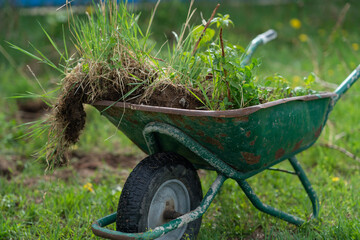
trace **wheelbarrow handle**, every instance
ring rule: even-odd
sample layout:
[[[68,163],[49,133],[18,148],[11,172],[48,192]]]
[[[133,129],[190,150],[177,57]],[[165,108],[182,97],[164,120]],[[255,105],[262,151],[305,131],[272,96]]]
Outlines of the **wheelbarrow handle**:
[[[252,40],[251,44],[258,42],[258,41],[262,43],[263,44],[265,44],[277,38],[277,32],[275,30],[271,29],[270,29],[265,32],[261,34],[259,34],[256,38]]]
[[[243,67],[249,64],[250,60],[258,46],[263,45],[276,38],[277,38],[277,33],[275,30],[271,29],[270,29],[265,32],[261,34],[260,34],[253,39],[247,48],[245,53],[242,57],[241,63],[241,67]]]
[[[360,65],[358,65],[358,66],[338,87],[335,91],[335,92],[337,95],[334,99],[334,105],[345,93],[360,77]]]

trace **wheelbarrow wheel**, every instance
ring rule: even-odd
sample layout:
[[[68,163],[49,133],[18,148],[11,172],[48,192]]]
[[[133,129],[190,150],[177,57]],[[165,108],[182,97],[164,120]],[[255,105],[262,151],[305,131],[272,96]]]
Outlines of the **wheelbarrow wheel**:
[[[166,152],[168,153],[158,153],[150,156],[141,161],[134,169],[128,178],[125,184],[119,201],[117,213],[116,226],[117,230],[129,233],[143,232],[154,228],[195,209],[200,203],[203,197],[200,181],[196,171],[190,162],[178,154]],[[199,231],[201,223],[201,218],[192,222],[166,234],[158,239],[194,239],[197,235]]]

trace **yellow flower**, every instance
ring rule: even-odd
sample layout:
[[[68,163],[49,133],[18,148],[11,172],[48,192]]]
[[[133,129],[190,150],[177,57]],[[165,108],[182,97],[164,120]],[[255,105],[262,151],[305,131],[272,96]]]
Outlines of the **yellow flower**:
[[[333,69],[329,69],[328,71],[328,75],[331,76],[335,75],[334,74],[334,70]]]
[[[302,25],[300,20],[296,18],[294,18],[290,20],[290,24],[292,28],[297,29],[301,28],[301,24]]]
[[[339,177],[333,177],[332,180],[334,182],[338,182],[340,180]]]
[[[91,183],[87,183],[82,187],[85,189],[91,192],[94,192],[93,187],[92,189],[93,185]]]
[[[87,5],[85,12],[88,14],[92,14],[93,12],[93,8],[90,4],[88,7]]]
[[[298,84],[301,80],[302,79],[298,76],[295,76],[292,78],[293,82]]]
[[[352,43],[352,47],[354,51],[358,51],[359,49],[359,44],[355,43]]]
[[[307,42],[308,40],[308,36],[305,34],[300,34],[299,36],[299,40],[302,42]]]

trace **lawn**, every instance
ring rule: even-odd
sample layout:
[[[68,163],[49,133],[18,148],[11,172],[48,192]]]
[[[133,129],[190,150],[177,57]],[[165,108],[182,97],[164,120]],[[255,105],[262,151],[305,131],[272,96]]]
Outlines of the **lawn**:
[[[32,121],[44,118],[47,111],[45,105],[35,97],[54,88],[60,79],[56,72],[19,52],[9,48],[8,41],[34,53],[30,43],[41,50],[55,62],[60,59],[42,31],[41,25],[60,45],[63,41],[63,33],[68,38],[66,11],[35,11],[6,8],[0,9],[0,29],[2,37],[0,44],[0,230],[0,239],[96,239],[89,227],[94,220],[116,211],[119,197],[127,176],[138,162],[146,156],[139,149],[91,106],[86,106],[87,123],[79,142],[71,151],[69,166],[45,172],[46,163],[37,160],[34,154],[47,140],[41,138],[31,139],[20,137],[28,132]],[[298,227],[262,213],[253,207],[235,181],[228,179],[204,217],[198,239],[360,239],[360,131],[360,115],[358,111],[360,99],[360,83],[356,84],[343,96],[330,114],[328,122],[316,144],[297,156],[318,195],[320,202],[319,218]],[[278,32],[278,39],[260,48],[255,55],[263,62],[257,73],[260,79],[281,73],[294,87],[313,71],[317,79],[314,89],[332,92],[360,62],[360,35],[357,24],[360,20],[358,13],[360,2],[354,1],[348,5],[340,1],[325,4],[319,1],[268,5],[256,5],[225,2],[217,12],[224,14],[229,14],[235,26],[224,30],[224,38],[244,47],[258,34],[272,28]],[[250,184],[263,202],[306,219],[311,215],[311,204],[295,176],[273,171],[265,171],[249,179]],[[172,31],[178,32],[187,15],[187,5],[176,0],[169,3],[161,3],[154,19],[152,41],[156,41],[158,48],[166,39],[175,40]],[[200,12],[206,20],[216,5],[196,3],[198,9],[194,21],[201,22]],[[208,190],[217,173],[200,170],[203,192]],[[146,29],[152,4],[136,5],[135,10],[142,12],[140,21]],[[290,164],[284,162],[275,167],[291,170]],[[22,98],[26,93],[32,93],[33,98]],[[80,15],[85,9],[79,9]]]

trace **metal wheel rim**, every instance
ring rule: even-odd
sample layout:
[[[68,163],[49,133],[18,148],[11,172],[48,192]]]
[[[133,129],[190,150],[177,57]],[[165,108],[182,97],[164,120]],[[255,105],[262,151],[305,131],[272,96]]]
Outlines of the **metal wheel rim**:
[[[164,212],[168,203],[173,204],[174,210],[182,214],[186,213],[190,211],[190,199],[188,190],[182,182],[176,179],[172,179],[165,182],[160,186],[154,195],[151,202],[149,210],[148,219],[148,229],[152,229],[167,222],[163,217],[163,212]],[[174,230],[157,239],[161,240],[165,240],[169,239],[173,240],[181,238],[186,230],[187,224],[182,227]]]

